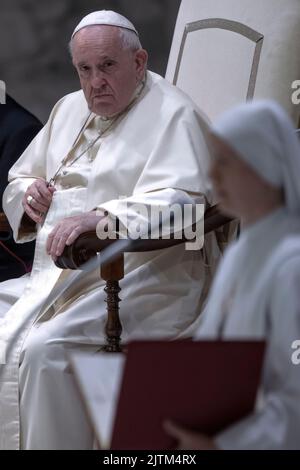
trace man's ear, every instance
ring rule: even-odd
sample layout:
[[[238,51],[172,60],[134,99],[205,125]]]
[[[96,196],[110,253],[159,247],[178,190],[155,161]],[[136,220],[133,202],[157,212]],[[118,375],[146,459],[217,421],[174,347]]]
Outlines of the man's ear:
[[[137,78],[138,80],[142,80],[143,79],[146,68],[147,67],[148,55],[147,51],[143,49],[139,49],[135,54],[135,62],[136,66]]]

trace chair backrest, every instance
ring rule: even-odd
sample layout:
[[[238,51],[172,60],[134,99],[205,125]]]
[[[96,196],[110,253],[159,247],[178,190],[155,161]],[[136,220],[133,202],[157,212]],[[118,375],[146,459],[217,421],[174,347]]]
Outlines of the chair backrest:
[[[177,20],[167,69],[166,78],[190,95],[211,120],[230,106],[247,99],[268,98],[275,99],[284,107],[298,127],[300,110],[299,106],[292,103],[292,82],[300,79],[300,0],[182,0]]]

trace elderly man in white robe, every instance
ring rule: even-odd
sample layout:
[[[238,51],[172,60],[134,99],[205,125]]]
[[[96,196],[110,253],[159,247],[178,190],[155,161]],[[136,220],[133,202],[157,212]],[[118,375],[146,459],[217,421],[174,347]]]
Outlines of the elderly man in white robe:
[[[203,339],[215,338],[244,340],[266,339],[266,351],[260,388],[261,394],[253,413],[223,430],[212,438],[183,428],[176,423],[166,423],[167,432],[177,438],[181,449],[282,450],[300,449],[300,409],[299,405],[300,389],[299,349],[300,329],[300,182],[300,146],[292,124],[280,107],[274,103],[266,101],[242,105],[227,112],[214,123],[210,140],[216,158],[211,170],[211,176],[223,210],[241,219],[242,227],[241,236],[226,252],[214,281],[197,336]]]
[[[55,267],[54,261],[82,232],[96,229],[97,223],[108,214],[126,221],[128,203],[141,202],[151,207],[210,201],[210,189],[206,174],[209,160],[204,135],[207,123],[190,99],[159,76],[146,70],[147,52],[142,49],[135,27],[125,18],[111,11],[101,11],[90,14],[82,20],[73,33],[70,45],[74,65],[79,75],[82,90],[66,96],[56,104],[45,127],[10,171],[8,187],[4,195],[4,208],[13,229],[15,240],[21,243],[36,239],[35,258],[31,276],[0,284],[0,336],[2,351],[0,410],[0,449],[90,449],[93,445],[93,436],[81,406],[68,368],[67,351],[73,348],[86,348],[95,352],[103,342],[106,317],[103,288],[104,284],[97,272],[81,277],[80,283],[61,292],[56,301],[47,300],[53,289],[57,289],[71,273]],[[130,338],[161,337],[176,338],[192,327],[199,313],[207,278],[207,251],[187,251],[183,245],[162,251],[126,256],[125,279],[121,286],[125,299],[122,303],[123,340]],[[218,257],[218,248],[213,237],[214,256]]]

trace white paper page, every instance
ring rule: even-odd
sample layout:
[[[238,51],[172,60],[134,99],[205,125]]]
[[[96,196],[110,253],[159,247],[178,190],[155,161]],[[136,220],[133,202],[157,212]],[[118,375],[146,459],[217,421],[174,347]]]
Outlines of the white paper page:
[[[115,415],[123,373],[125,359],[125,355],[117,353],[87,353],[79,352],[70,354],[70,361],[78,387],[91,423],[101,449],[109,449],[112,436]]]

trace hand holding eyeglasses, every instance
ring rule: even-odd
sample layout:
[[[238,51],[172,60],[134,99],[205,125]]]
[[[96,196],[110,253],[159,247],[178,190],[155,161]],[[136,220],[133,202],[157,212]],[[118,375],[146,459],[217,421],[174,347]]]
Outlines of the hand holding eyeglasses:
[[[23,198],[22,203],[25,212],[33,221],[37,223],[41,223],[45,214],[48,210],[51,204],[53,195],[56,190],[53,186],[49,185],[44,179],[38,178],[35,182],[28,187]]]

